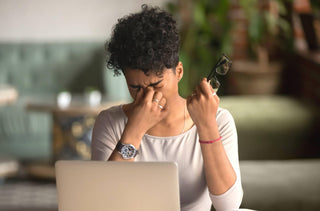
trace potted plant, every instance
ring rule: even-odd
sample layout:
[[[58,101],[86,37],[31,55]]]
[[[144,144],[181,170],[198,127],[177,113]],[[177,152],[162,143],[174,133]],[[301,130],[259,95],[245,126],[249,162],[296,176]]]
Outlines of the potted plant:
[[[230,5],[230,0],[221,0],[217,1],[207,0],[179,0],[175,1],[170,1],[167,6],[170,12],[174,14],[178,22],[181,40],[180,49],[180,60],[182,61],[184,68],[184,75],[179,85],[179,91],[182,96],[186,96],[190,94],[199,81],[200,77],[206,77],[222,53],[230,54],[231,50],[231,37],[229,32],[231,28],[231,23],[229,20],[228,13]],[[222,90],[218,93],[221,94]]]
[[[279,47],[283,47],[288,44],[284,42],[281,43],[279,37],[285,35],[285,36],[290,35],[290,29],[289,24],[283,17],[286,13],[286,9],[283,1],[277,0],[239,0],[238,11],[242,13],[246,21],[248,38],[248,48],[251,54],[251,58],[246,60],[237,60],[233,62],[232,70],[230,74],[233,87],[239,94],[273,94],[277,92],[281,77],[282,63],[278,61],[272,61],[270,55],[275,49],[279,50]]]
[[[317,0],[311,0],[312,14],[313,12],[314,20],[314,25],[317,38],[318,42],[320,42],[320,2]]]

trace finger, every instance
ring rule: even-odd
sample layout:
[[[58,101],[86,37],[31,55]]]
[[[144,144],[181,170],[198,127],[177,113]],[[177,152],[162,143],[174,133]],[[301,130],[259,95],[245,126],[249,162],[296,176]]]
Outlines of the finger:
[[[194,99],[195,99],[199,100],[202,99],[204,94],[203,94],[199,85],[196,87],[196,95]]]
[[[151,102],[154,94],[154,90],[150,87],[147,87],[145,90],[145,94],[144,101],[147,102]]]
[[[202,94],[200,90],[200,89],[199,85],[198,85],[195,90],[196,95],[199,96]]]
[[[163,96],[162,92],[160,92],[156,91],[153,96],[153,102],[158,103],[159,103],[162,98],[162,94]]]
[[[210,97],[210,94],[211,96],[213,92],[211,90],[212,87],[211,86],[207,81],[204,77],[199,84],[200,90],[205,96]]]
[[[164,109],[166,106],[166,99],[165,98],[161,98],[161,99],[158,104],[157,106],[161,109]]]
[[[212,86],[211,85],[209,86],[212,94],[213,93],[215,92]],[[210,85],[210,80],[209,83]]]
[[[143,97],[143,90],[140,88],[136,93],[135,98],[133,103],[135,104],[139,102],[140,102],[140,101]]]

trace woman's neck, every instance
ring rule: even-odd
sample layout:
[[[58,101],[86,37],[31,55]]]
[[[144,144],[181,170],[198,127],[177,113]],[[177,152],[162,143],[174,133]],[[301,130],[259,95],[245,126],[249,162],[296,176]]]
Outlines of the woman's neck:
[[[167,123],[170,123],[180,117],[184,117],[184,110],[186,106],[186,100],[183,98],[179,96],[178,97],[172,100],[168,100],[166,105],[168,110],[168,115],[160,122],[165,124]]]

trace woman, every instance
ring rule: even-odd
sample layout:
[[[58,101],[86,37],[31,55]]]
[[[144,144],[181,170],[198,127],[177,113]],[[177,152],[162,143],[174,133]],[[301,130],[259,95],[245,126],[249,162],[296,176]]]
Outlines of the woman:
[[[111,40],[107,45],[110,56],[108,62],[108,66],[114,69],[116,74],[124,73],[133,102],[125,105],[119,105],[103,111],[97,117],[93,132],[92,143],[92,160],[124,161],[173,161],[178,163],[180,187],[181,210],[209,210],[212,204],[216,210],[231,210],[239,208],[243,195],[240,176],[236,130],[233,119],[229,112],[219,107],[219,99],[206,79],[201,80],[193,94],[186,100],[178,95],[178,84],[183,75],[183,66],[179,59],[179,37],[176,27],[176,23],[170,14],[157,8],[150,8],[144,5],[141,12],[127,16],[119,20],[114,29]]]

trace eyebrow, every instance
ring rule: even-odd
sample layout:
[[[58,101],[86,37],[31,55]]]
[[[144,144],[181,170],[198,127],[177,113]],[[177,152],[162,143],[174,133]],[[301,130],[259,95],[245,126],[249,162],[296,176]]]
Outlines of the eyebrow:
[[[163,79],[157,82],[153,83],[152,83],[146,87],[152,86],[155,86],[162,82],[163,80]],[[141,86],[139,85],[130,85],[130,87],[135,88],[141,88]]]

